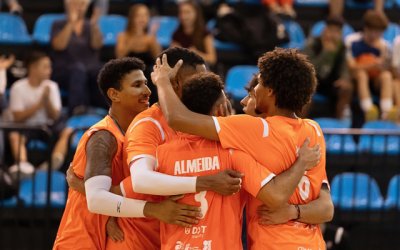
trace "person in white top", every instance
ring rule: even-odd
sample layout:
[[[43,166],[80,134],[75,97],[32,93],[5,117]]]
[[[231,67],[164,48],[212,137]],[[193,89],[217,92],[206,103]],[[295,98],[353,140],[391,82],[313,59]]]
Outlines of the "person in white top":
[[[60,92],[57,83],[49,80],[52,72],[51,62],[49,57],[45,54],[40,52],[33,52],[27,61],[26,65],[28,70],[28,74],[26,78],[20,79],[13,84],[10,91],[10,99],[9,110],[12,115],[12,122],[21,123],[28,125],[50,125],[59,118],[61,110],[61,101]],[[19,166],[15,165],[11,166],[9,170],[11,174],[15,174],[20,169],[21,173],[29,175],[34,172],[34,167],[28,162],[26,145],[27,137],[19,132],[14,131],[9,133],[12,154],[16,162],[19,162]],[[32,133],[27,135],[30,136],[35,133]]]

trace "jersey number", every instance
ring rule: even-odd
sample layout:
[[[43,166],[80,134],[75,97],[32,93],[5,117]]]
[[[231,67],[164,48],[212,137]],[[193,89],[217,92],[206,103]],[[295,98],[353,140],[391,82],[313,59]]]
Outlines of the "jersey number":
[[[206,195],[207,191],[203,191],[198,193],[194,196],[195,200],[195,201],[200,202],[201,206],[200,204],[202,216],[200,219],[203,219],[205,216],[208,210],[208,202],[206,198]]]
[[[303,176],[300,181],[298,185],[300,196],[303,201],[306,201],[308,199],[310,192],[310,181],[308,177],[307,176]]]

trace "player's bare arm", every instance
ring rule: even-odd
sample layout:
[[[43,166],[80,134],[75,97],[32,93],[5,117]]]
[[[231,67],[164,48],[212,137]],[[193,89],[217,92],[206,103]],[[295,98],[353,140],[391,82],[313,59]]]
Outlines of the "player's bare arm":
[[[172,69],[168,64],[166,55],[164,54],[161,61],[158,57],[154,70],[151,75],[153,83],[157,85],[159,100],[163,113],[167,120],[170,127],[176,130],[197,135],[213,140],[219,140],[217,132],[212,117],[192,112],[183,105],[171,86],[170,79],[174,77],[182,64],[180,60]]]
[[[73,167],[71,164],[66,172],[66,178],[69,188],[71,188],[77,191],[83,195],[85,195],[85,192],[84,181],[77,176],[76,175],[73,171]]]
[[[169,200],[159,203],[148,202],[140,200],[130,199],[117,195],[113,194],[109,191],[111,187],[111,164],[117,149],[117,143],[115,138],[109,131],[99,131],[92,135],[86,146],[87,159],[87,163],[85,175],[85,187],[89,211],[106,215],[120,217],[149,217],[156,218],[162,221],[179,225],[188,226],[197,223],[197,218],[200,214],[200,210],[198,207],[179,204]]]
[[[268,208],[273,210],[278,209],[288,202],[290,197],[294,192],[297,186],[305,172],[305,171],[309,170],[318,164],[320,160],[321,156],[320,148],[319,144],[309,149],[310,140],[307,138],[303,144],[299,151],[299,155],[295,163],[288,169],[275,177],[265,185],[262,188],[259,192],[256,198],[262,201]]]
[[[116,139],[109,131],[103,130],[104,131],[99,131],[93,134],[89,140],[86,146],[87,161],[84,180],[86,181],[92,177],[96,176],[103,175],[111,177],[111,169],[112,161],[116,153],[117,149],[117,143]]]
[[[319,224],[328,222],[333,219],[334,211],[334,206],[332,202],[329,190],[327,184],[323,184],[321,188],[320,194],[318,198],[314,200],[307,204],[301,205],[297,205],[298,207],[296,209],[296,205],[290,204],[286,204],[282,207],[278,209],[274,210],[269,209],[267,206],[263,205],[258,208],[259,222],[262,225],[267,225],[284,224],[291,220],[295,220],[303,223],[310,224]]]
[[[111,238],[114,242],[122,242],[124,239],[124,233],[120,227],[119,226],[117,220],[119,220],[115,217],[109,217],[109,218],[106,224],[106,230],[107,236]]]

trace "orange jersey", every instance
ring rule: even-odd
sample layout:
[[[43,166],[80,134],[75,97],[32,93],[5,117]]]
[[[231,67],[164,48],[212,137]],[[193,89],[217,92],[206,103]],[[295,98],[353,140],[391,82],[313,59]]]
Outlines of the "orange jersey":
[[[106,233],[105,228],[108,216],[90,213],[87,207],[86,197],[73,189],[69,189],[68,197],[64,213],[59,227],[53,249],[105,249],[106,241]],[[126,177],[123,172],[123,163],[122,156],[124,136],[110,116],[106,116],[105,118],[93,126],[87,131],[83,135],[79,143],[72,163],[74,172],[77,176],[83,179],[85,172],[87,158],[86,157],[86,145],[92,135],[96,132],[102,130],[106,130],[113,134],[116,139],[118,147],[115,155],[112,161],[112,181],[113,185],[117,185]]]
[[[325,167],[326,163],[325,144],[322,132],[318,124],[312,120],[302,119],[294,119],[278,116],[274,116],[265,119],[242,115],[227,117],[214,117],[214,120],[221,144],[225,148],[230,148],[242,150],[252,156],[261,164],[268,167],[270,171],[277,175],[286,170],[295,162],[297,155],[297,151],[308,136],[311,141],[310,145],[320,144],[323,153],[320,163],[310,171],[305,172],[298,186],[288,202],[292,204],[305,204],[318,198],[321,187],[323,183],[327,183],[327,179]],[[261,203],[260,201],[250,198],[248,209],[248,231],[251,244],[249,249],[290,250],[296,250],[301,249],[314,250],[325,249],[325,244],[319,226],[315,225],[310,225],[298,222],[289,222],[283,225],[265,226],[259,226],[256,210]]]
[[[228,150],[224,150],[218,142],[208,140],[195,136],[181,134],[173,140],[158,147],[157,152],[157,171],[170,175],[181,176],[200,176],[214,174],[225,169],[234,169],[244,174],[242,185],[244,189],[254,196],[256,196],[263,185],[273,178],[274,174],[258,164],[252,157],[240,151]],[[194,194],[188,194],[178,202],[201,206],[203,217],[198,224],[190,228],[184,228],[179,226],[161,223],[161,249],[229,249],[233,250],[242,248],[241,236],[243,208],[242,193],[238,193],[230,196],[223,196],[210,191],[204,191]]]
[[[168,125],[159,106],[155,103],[153,106],[137,115],[130,125],[125,135],[124,152],[124,158],[129,167],[129,163],[144,156],[156,158],[156,148],[160,145],[176,136],[176,132],[171,129]],[[160,249],[160,223],[158,220],[145,218],[131,218],[123,221],[118,220],[125,233],[125,242],[123,246],[121,244],[110,242],[107,247],[109,249],[120,249],[124,248],[133,249]],[[123,192],[126,197],[131,198],[150,201],[160,201],[164,198],[156,196],[135,193],[133,192],[126,192],[123,190],[132,190],[132,185],[131,178],[127,177],[121,186]],[[127,171],[129,172],[128,166]]]
[[[125,144],[127,156],[127,160],[128,166],[133,161],[144,156],[156,157],[156,150],[158,146],[172,139],[176,136],[176,132],[169,127],[160,107],[156,103],[148,109],[137,115],[128,128],[125,138]]]

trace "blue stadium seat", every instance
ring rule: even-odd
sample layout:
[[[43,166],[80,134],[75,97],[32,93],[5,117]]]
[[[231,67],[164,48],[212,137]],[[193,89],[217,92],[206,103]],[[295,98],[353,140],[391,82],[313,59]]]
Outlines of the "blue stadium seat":
[[[396,0],[397,7],[400,8],[400,0]]]
[[[312,102],[315,103],[323,104],[328,103],[329,100],[328,99],[326,96],[316,93],[312,96]]]
[[[331,193],[333,202],[335,206],[343,210],[349,210],[353,209],[357,211],[370,210],[378,210],[382,208],[384,204],[382,196],[378,185],[376,181],[368,175],[363,173],[343,173],[335,176],[331,184]]]
[[[249,83],[253,76],[259,72],[259,70],[257,66],[241,65],[243,66],[235,66],[230,69],[227,74],[226,79],[226,91],[231,94],[234,99],[236,100],[240,100],[246,96],[247,95],[247,91],[245,90],[245,86]]]
[[[12,197],[8,199],[2,200],[0,200],[0,208],[3,207],[7,207],[7,208],[11,207],[15,207],[17,204],[17,197],[15,196]]]
[[[363,153],[368,152],[377,155],[387,154],[390,155],[396,155],[400,154],[400,136],[394,136],[372,135],[361,135],[359,143],[359,151]],[[395,130],[399,131],[400,127],[395,124],[391,122],[385,121],[374,121],[364,124],[363,128],[368,129],[376,129]]]
[[[98,115],[92,114],[86,114],[88,115],[84,115],[74,116],[69,119],[68,120],[66,126],[74,129],[78,131],[73,135],[73,136],[71,140],[71,148],[75,150],[80,140],[86,129],[87,129],[101,120],[103,117]]]
[[[400,34],[400,26],[398,24],[394,23],[390,23],[387,29],[385,30],[383,34],[383,38],[391,45],[393,44],[394,40],[398,34],[399,36]]]
[[[329,3],[329,0],[295,0],[295,5],[301,7],[328,7]]]
[[[50,44],[50,35],[52,26],[55,21],[64,19],[65,18],[65,14],[44,14],[39,17],[35,23],[33,33],[33,40],[37,43],[41,45],[46,45]]]
[[[43,207],[46,205],[47,193],[47,171],[37,171],[33,178],[21,181],[19,195],[26,207],[27,206]],[[51,185],[50,204],[52,207],[56,207],[60,208],[65,206],[66,194],[66,182],[65,175],[58,171],[51,171]]]
[[[305,45],[306,39],[304,32],[300,25],[297,22],[293,21],[285,21],[283,22],[287,31],[288,32],[290,41],[286,44],[281,47],[288,48],[294,48],[303,49]]]
[[[48,144],[45,142],[40,140],[36,140],[36,139],[34,140],[30,140],[27,145],[27,147],[29,150],[33,150],[46,151],[48,148]]]
[[[391,178],[391,179],[388,186],[388,190],[387,197],[385,201],[385,208],[387,209],[391,209],[395,208],[400,209],[400,175],[396,175]]]
[[[319,37],[322,33],[326,25],[326,22],[324,21],[318,21],[313,25],[311,29],[310,34],[313,37]],[[342,33],[343,41],[347,35],[354,33],[354,29],[348,24],[344,24],[343,29],[343,35]]]
[[[352,136],[350,135],[325,135],[326,146],[327,152],[333,154],[354,154],[357,148]],[[337,119],[331,118],[316,118],[315,121],[319,124],[322,129],[328,129],[335,128],[340,129],[349,128],[344,122]]]
[[[354,0],[347,0],[345,1],[346,7],[348,7],[354,9],[370,9],[374,7],[374,5],[373,0],[371,0],[367,3],[361,3]],[[384,7],[388,9],[388,8],[392,8],[394,4],[394,0],[385,0],[385,2]]]
[[[119,15],[105,15],[107,16],[102,16],[99,20],[99,26],[101,31],[103,35],[103,44],[106,46],[115,46],[117,39],[118,34],[123,31],[125,30],[127,23],[127,18],[123,16]]]
[[[159,43],[163,48],[165,48],[169,47],[172,40],[172,36],[175,31],[178,27],[179,26],[179,22],[177,17],[169,16],[155,16],[157,17],[152,17],[150,23],[150,27],[154,23],[159,23],[159,28],[157,31],[156,36]]]
[[[0,44],[4,44],[7,45],[11,44],[24,45],[28,45],[32,43],[32,39],[27,30],[26,24],[20,16],[14,15],[7,13],[0,13]]]
[[[225,42],[215,39],[214,40],[214,45],[217,50],[235,51],[239,51],[240,50],[240,46],[237,44],[229,42]],[[207,27],[209,31],[211,31],[215,28],[216,22],[216,20],[214,19],[210,19],[207,23]]]

